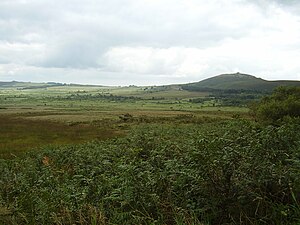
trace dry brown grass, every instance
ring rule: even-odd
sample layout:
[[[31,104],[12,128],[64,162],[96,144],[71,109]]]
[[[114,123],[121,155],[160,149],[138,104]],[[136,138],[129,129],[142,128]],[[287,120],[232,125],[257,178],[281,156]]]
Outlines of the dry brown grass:
[[[110,127],[104,127],[78,122],[68,123],[57,122],[46,120],[36,120],[28,119],[25,117],[18,117],[14,115],[2,115],[0,117],[0,158],[9,158],[15,155],[19,155],[31,149],[41,147],[47,145],[55,145],[68,144],[81,143],[92,140],[102,140],[120,135],[120,131],[115,130]]]

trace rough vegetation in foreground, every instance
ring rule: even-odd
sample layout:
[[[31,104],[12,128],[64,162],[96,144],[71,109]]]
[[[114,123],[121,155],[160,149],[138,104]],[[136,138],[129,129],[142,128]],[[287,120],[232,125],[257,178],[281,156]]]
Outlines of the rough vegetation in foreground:
[[[149,125],[136,128],[128,137],[102,142],[94,142],[82,145],[54,148],[46,148],[39,152],[32,153],[26,157],[13,160],[4,160],[0,162],[1,208],[0,223],[5,224],[296,224],[300,224],[300,169],[300,125],[299,120],[294,119],[276,126],[263,126],[247,121],[237,120],[201,125]]]

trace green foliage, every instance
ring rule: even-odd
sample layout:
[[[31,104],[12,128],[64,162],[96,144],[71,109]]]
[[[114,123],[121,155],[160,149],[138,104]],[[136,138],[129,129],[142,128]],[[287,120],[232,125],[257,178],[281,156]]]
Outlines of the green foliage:
[[[94,142],[83,145],[55,148],[47,148],[40,152],[12,160],[1,160],[0,165],[0,209],[8,207],[10,213],[3,216],[0,210],[0,222],[7,224],[299,224],[300,212],[299,202],[300,192],[300,160],[299,149],[300,143],[299,124],[293,121],[277,127],[271,126],[264,127],[244,121],[235,120],[230,122],[213,123],[209,126],[205,125],[149,125],[136,128],[128,137],[102,142]]]
[[[286,117],[300,117],[300,87],[280,87],[275,89],[271,96],[264,97],[258,104],[253,106],[253,110],[255,114],[260,120],[270,122],[275,122]]]

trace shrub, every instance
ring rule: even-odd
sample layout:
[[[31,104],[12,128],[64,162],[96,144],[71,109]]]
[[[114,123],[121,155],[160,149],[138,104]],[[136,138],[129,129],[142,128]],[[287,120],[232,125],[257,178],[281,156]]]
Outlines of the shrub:
[[[279,87],[274,90],[271,96],[265,97],[257,104],[252,108],[254,112],[258,119],[262,121],[274,123],[286,117],[300,117],[300,87]]]

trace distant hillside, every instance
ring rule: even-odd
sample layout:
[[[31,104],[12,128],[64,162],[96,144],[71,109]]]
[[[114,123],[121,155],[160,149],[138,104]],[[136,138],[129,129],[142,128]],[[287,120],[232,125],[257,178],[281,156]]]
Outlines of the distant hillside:
[[[226,90],[244,90],[259,91],[263,91],[267,92],[272,91],[275,87],[282,86],[300,86],[300,81],[284,81],[286,80],[278,81],[268,81],[251,75],[239,73],[233,74],[224,74],[210,78],[204,80],[199,82],[182,85],[182,89],[193,91],[203,91]]]
[[[24,86],[30,83],[31,82],[21,82],[15,81],[5,82],[1,82],[0,80],[0,87],[3,88],[7,87],[7,88],[11,87],[15,87]]]
[[[54,87],[63,86],[82,87],[92,87],[97,86],[101,87],[103,86],[95,85],[91,85],[73,84],[69,84],[53,82],[42,83],[28,82],[21,82],[17,81],[5,82],[1,82],[0,80],[0,88],[15,88],[20,90],[33,89],[40,89]]]
[[[0,82],[0,88],[9,88],[26,89],[35,89],[51,87],[58,86],[64,86],[65,84],[53,82],[41,83],[23,82],[16,81],[13,81],[9,82]]]
[[[0,80],[0,88],[15,88],[20,90],[31,89],[40,89],[52,87],[62,86],[81,87],[102,87],[104,86],[96,85],[91,85],[75,84],[71,83],[71,84],[62,83],[52,82],[43,83],[27,82],[14,81],[6,82],[1,82]]]

